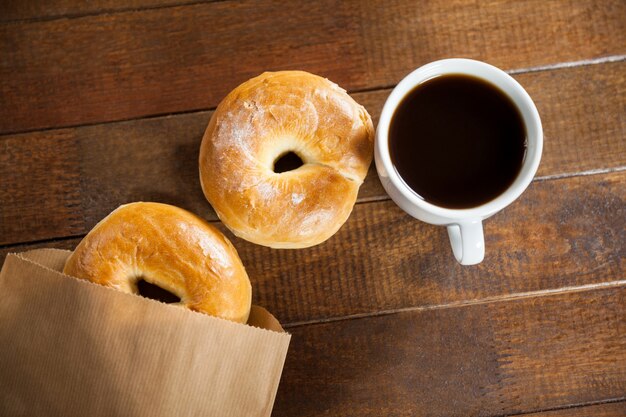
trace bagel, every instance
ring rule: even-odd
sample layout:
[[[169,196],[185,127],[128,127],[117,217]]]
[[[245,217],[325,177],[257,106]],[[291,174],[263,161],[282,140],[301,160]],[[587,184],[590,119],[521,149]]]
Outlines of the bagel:
[[[251,285],[243,265],[234,247],[223,234],[200,218],[182,209],[166,204],[138,202],[120,206],[100,222],[87,234],[67,260],[63,270],[65,274],[130,293],[138,294],[138,283],[142,280],[166,290],[181,299],[179,304],[189,309],[241,323],[247,322],[251,304]]]
[[[205,196],[221,220],[235,235],[254,243],[275,248],[301,248],[316,245],[331,237],[347,219],[356,201],[358,190],[366,175],[373,156],[374,131],[371,118],[363,106],[356,103],[345,91],[327,79],[302,71],[265,72],[243,83],[226,96],[214,112],[202,140],[199,159],[201,185]],[[301,167],[285,172],[275,172],[274,164],[286,154],[297,155],[302,162]]]

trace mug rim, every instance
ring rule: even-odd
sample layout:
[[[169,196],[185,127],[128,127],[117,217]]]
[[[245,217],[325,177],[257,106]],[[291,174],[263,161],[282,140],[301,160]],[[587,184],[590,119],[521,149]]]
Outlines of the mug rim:
[[[402,79],[389,95],[382,109],[377,128],[375,146],[389,179],[400,193],[414,205],[437,216],[452,220],[460,220],[488,216],[506,207],[519,197],[532,181],[538,168],[542,153],[543,141],[543,132],[540,116],[534,103],[523,87],[512,77],[501,69],[481,61],[464,58],[449,58],[431,62],[414,70]],[[521,114],[527,134],[527,147],[521,169],[509,187],[495,198],[477,206],[459,209],[442,207],[426,201],[407,185],[391,160],[389,149],[389,130],[392,117],[404,97],[418,85],[438,76],[447,74],[463,74],[480,78],[497,87],[511,99]],[[531,137],[531,129],[536,133]],[[500,83],[493,82],[497,78]]]

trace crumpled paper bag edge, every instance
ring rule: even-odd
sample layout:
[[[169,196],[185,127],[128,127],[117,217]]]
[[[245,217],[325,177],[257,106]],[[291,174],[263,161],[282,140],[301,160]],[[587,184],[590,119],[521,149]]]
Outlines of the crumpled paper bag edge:
[[[157,303],[157,304],[171,308],[181,309],[185,311],[185,314],[195,314],[204,318],[202,319],[216,320],[227,323],[228,325],[243,326],[260,331],[275,333],[291,338],[291,334],[285,331],[279,321],[266,309],[260,306],[252,305],[252,309],[260,309],[264,314],[268,314],[276,323],[281,329],[281,331],[260,327],[248,324],[237,323],[218,317],[191,310],[180,306],[167,304],[153,299],[147,298],[137,294],[127,293],[95,283],[68,275],[56,270],[33,259],[29,255],[47,252],[61,252],[68,255],[73,251],[53,248],[40,248],[22,252],[12,252],[7,254],[7,258],[10,256],[15,256],[26,262],[36,265],[61,276],[62,277],[71,279],[86,285],[90,285],[120,294],[124,294],[127,296],[132,297],[141,302]]]

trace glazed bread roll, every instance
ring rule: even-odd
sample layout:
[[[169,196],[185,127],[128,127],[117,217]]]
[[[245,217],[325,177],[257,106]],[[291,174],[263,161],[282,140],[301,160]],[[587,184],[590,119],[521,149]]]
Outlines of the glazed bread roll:
[[[166,204],[138,202],[121,206],[97,224],[80,243],[65,264],[63,273],[129,293],[138,293],[137,283],[142,280],[165,289],[180,298],[180,304],[189,309],[241,323],[247,322],[251,304],[251,285],[243,265],[234,247],[223,234],[200,218],[182,209]]]
[[[301,71],[267,72],[244,83],[231,92],[219,105],[211,119],[202,141],[199,160],[201,185],[206,197],[224,224],[238,236],[255,243],[275,248],[301,248],[319,244],[333,235],[347,219],[355,203],[358,190],[366,175],[373,156],[374,131],[372,121],[366,110],[335,84],[321,77]],[[275,172],[274,163],[284,155],[294,152],[304,164],[298,168],[284,172]]]

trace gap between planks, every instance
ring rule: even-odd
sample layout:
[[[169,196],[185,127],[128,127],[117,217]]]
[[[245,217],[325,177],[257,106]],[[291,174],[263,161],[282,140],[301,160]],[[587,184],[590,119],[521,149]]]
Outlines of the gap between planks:
[[[620,403],[626,401],[626,397],[618,397],[614,398],[610,398],[605,400],[600,400],[581,403],[576,403],[570,404],[563,406],[552,407],[538,410],[520,412],[516,413],[508,414],[495,415],[494,417],[511,417],[529,415],[541,413],[546,413],[565,410],[575,409],[596,406],[600,405]]]
[[[59,126],[40,129],[30,129],[15,131],[8,131],[0,133],[0,141],[3,137],[36,132],[41,132],[65,129],[73,129],[77,128],[104,125],[134,121],[138,120],[174,117],[174,116],[190,114],[210,111],[214,111],[217,107],[210,107],[208,108],[200,108],[171,113],[159,113],[135,118],[119,119],[113,121]],[[611,55],[603,57],[592,59],[565,62],[539,66],[516,69],[504,70],[508,74],[513,75],[573,68],[626,61],[626,55]],[[356,94],[389,90],[395,87],[395,83],[391,85],[382,85],[366,88],[350,90],[348,94]],[[218,0],[222,2],[227,0]],[[0,25],[4,23],[0,22]]]
[[[172,3],[159,5],[138,7],[131,7],[115,9],[111,8],[104,8],[98,11],[81,13],[72,13],[40,17],[17,19],[2,21],[0,19],[0,25],[13,25],[46,22],[65,19],[66,20],[70,20],[105,15],[113,15],[163,9],[213,3],[220,3],[230,0],[191,0],[187,2]]]
[[[374,312],[353,314],[344,316],[295,322],[283,324],[283,328],[287,329],[311,325],[337,322],[357,319],[368,318],[391,315],[400,313],[439,310],[505,302],[563,294],[575,293],[595,290],[599,289],[618,288],[626,285],[626,279],[575,286],[570,286],[553,289],[548,289],[524,292],[488,297],[480,299],[469,300],[424,306],[409,307],[394,309],[382,310]]]
[[[615,167],[575,172],[555,174],[535,177],[532,182],[539,182],[562,179],[577,177],[582,177],[601,174],[605,174],[621,172],[626,170],[626,166],[618,166],[620,167]],[[390,200],[390,196],[387,195],[383,196],[378,196],[362,198],[357,201],[356,204],[361,204],[365,203],[378,202]]]
[[[539,72],[564,69],[568,69],[602,64],[622,62],[622,61],[626,60],[626,55],[622,54],[620,55],[611,55],[597,58],[563,62],[552,64],[529,67],[525,68],[511,69],[503,70],[510,75],[514,75]],[[350,94],[373,92],[382,90],[395,88],[395,84],[391,84],[389,85],[383,85],[349,91]]]

